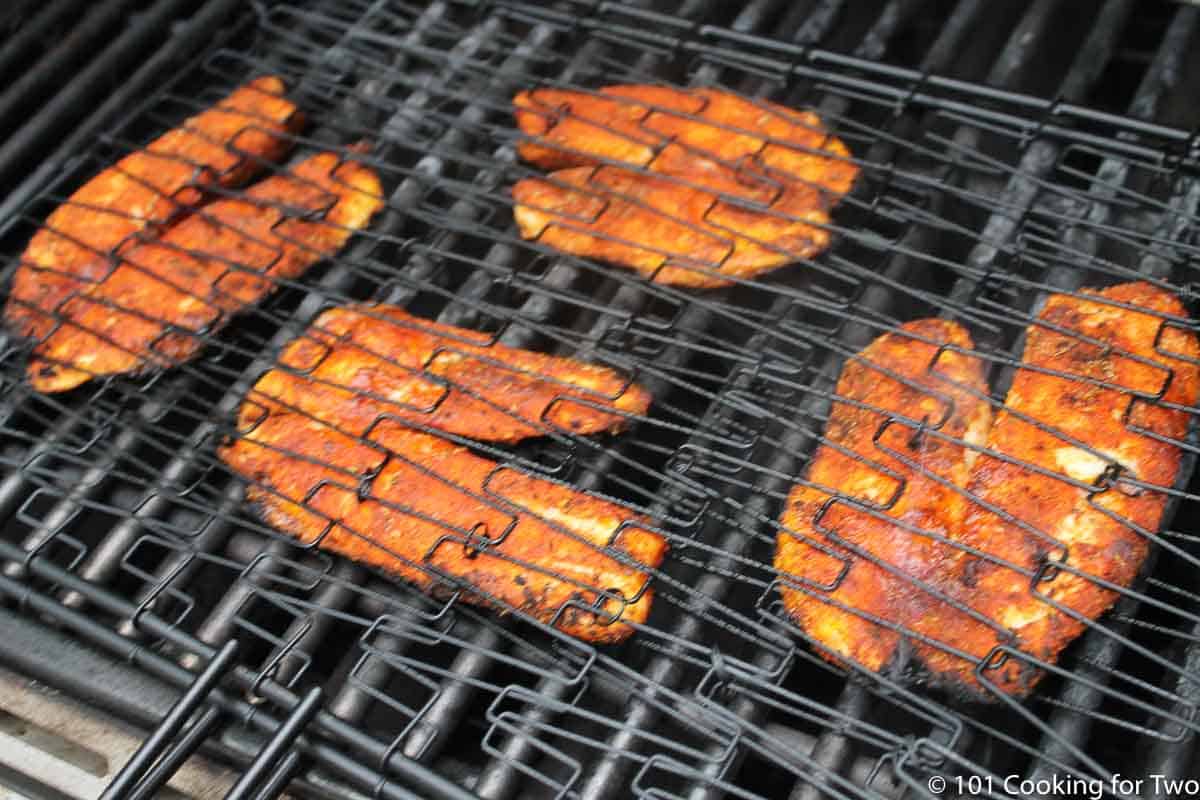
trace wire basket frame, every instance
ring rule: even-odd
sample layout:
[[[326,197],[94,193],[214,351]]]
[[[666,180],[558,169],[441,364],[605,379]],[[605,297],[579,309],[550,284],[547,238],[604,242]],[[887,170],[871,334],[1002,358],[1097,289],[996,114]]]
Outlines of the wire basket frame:
[[[918,785],[932,753],[983,769],[969,754],[986,750],[1033,762],[1029,730],[1057,736],[1047,723],[1075,683],[1101,693],[1103,707],[1072,707],[1102,727],[1173,739],[1194,730],[1194,675],[1175,651],[1195,641],[1197,588],[1181,576],[1198,556],[1186,530],[1136,530],[1158,553],[1151,572],[1128,588],[1073,572],[1120,595],[1117,613],[1085,623],[1094,639],[1118,643],[1123,656],[1097,679],[1078,647],[1053,666],[1046,691],[997,713],[964,712],[957,699],[916,688],[911,668],[888,676],[816,658],[823,646],[787,620],[777,602],[783,577],[770,565],[781,505],[824,436],[840,366],[873,338],[930,315],[962,322],[978,336],[970,354],[990,364],[990,405],[1000,410],[1024,337],[1047,296],[1143,278],[1192,302],[1196,166],[1189,136],[1173,129],[755,40],[717,29],[649,33],[630,9],[588,7],[568,16],[519,3],[451,4],[442,17],[407,5],[350,3],[332,9],[277,6],[254,21],[260,37],[250,49],[218,52],[145,104],[9,222],[8,274],[17,268],[24,237],[85,178],[256,73],[281,74],[313,124],[293,141],[298,154],[333,149],[379,173],[388,208],[344,250],[301,278],[274,281],[276,293],[217,333],[163,328],[204,342],[199,360],[134,379],[104,379],[69,396],[36,396],[21,384],[24,352],[14,347],[5,359],[4,444],[13,473],[0,495],[11,532],[6,574],[30,590],[93,607],[92,585],[135,597],[136,614],[99,614],[97,624],[161,643],[162,628],[210,646],[235,637],[252,682],[303,688],[325,680],[388,707],[392,685],[403,692],[372,732],[388,751],[431,760],[470,696],[488,698],[479,752],[566,797],[580,793],[608,751],[646,796],[668,796],[681,785],[724,786],[723,769],[747,755],[807,781],[853,794],[885,778]],[[233,425],[235,411],[286,345],[327,308],[365,300],[401,305],[419,317],[486,333],[490,341],[610,366],[651,392],[655,402],[616,437],[583,437],[524,419],[549,435],[513,446],[461,439],[502,469],[560,482],[650,517],[671,548],[662,567],[639,564],[655,594],[651,617],[619,648],[596,648],[526,616],[475,611],[462,601],[473,587],[433,571],[443,590],[434,598],[297,546],[242,504],[243,485],[214,454],[219,443],[249,434]],[[593,90],[610,82],[717,85],[798,108],[817,107],[828,130],[848,144],[861,178],[832,213],[830,249],[784,270],[711,292],[679,290],[518,237],[512,225],[511,183],[536,172],[518,162],[510,101],[515,90],[547,86]],[[823,765],[785,757],[777,729],[720,711],[738,695],[778,716],[812,714],[790,725],[811,737],[840,730],[879,766],[867,786],[838,777]],[[1155,488],[1117,469],[1105,472],[1104,491],[1160,491],[1184,514],[1194,500],[1189,458],[1174,488]],[[657,726],[678,715],[686,733],[639,736],[624,714],[634,698]],[[503,534],[450,528],[446,541],[504,556]],[[969,447],[931,422],[888,415],[884,425]],[[871,700],[863,713],[839,713],[833,704],[846,680],[860,683]],[[1057,764],[1095,776],[1106,766],[1073,744]],[[844,542],[818,524],[813,546],[846,560]],[[370,495],[370,484],[350,475],[337,489]],[[1196,330],[1192,319],[1164,317],[1162,329]],[[484,494],[474,500],[511,513],[503,499]],[[366,155],[343,149],[365,137],[373,143]],[[326,654],[325,641],[349,642],[349,652]],[[1161,408],[1162,389],[1137,398]],[[1189,438],[1170,443],[1191,455],[1197,444]],[[1072,573],[1068,552],[1052,568]],[[827,596],[838,582],[804,589]],[[808,696],[801,675],[822,685]],[[1011,647],[995,655],[1030,660]]]

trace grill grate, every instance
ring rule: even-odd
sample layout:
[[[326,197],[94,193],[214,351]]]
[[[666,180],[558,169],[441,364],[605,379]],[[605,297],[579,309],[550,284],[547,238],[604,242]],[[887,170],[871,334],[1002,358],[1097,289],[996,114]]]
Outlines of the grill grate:
[[[823,430],[841,363],[875,336],[917,316],[941,316],[970,326],[1002,398],[1023,334],[1048,294],[1144,278],[1193,300],[1197,183],[1194,139],[1177,109],[1196,9],[1163,9],[1162,43],[1122,107],[1092,108],[1092,91],[1117,60],[1134,15],[1132,3],[1106,2],[1089,26],[1065,26],[1066,4],[1036,2],[1003,26],[985,3],[944,4],[946,25],[921,31],[928,6],[892,1],[875,20],[839,24],[839,2],[788,5],[760,0],[735,13],[698,1],[662,14],[626,5],[439,2],[425,7],[355,0],[263,8],[230,34],[230,41],[144,101],[14,205],[3,239],[10,274],[29,234],[82,180],[257,73],[281,73],[313,122],[297,150],[329,149],[369,138],[389,209],[336,258],[293,282],[210,341],[202,359],[147,379],[102,381],[65,396],[37,396],[22,382],[23,355],[14,343],[5,355],[0,416],[2,592],[29,614],[57,623],[179,689],[203,685],[190,670],[220,663],[225,680],[196,703],[229,756],[249,764],[238,793],[285,785],[314,792],[333,779],[390,797],[448,795],[458,783],[479,797],[872,796],[926,795],[929,775],[1190,774],[1196,700],[1195,487],[1177,486],[1173,528],[1158,533],[1155,568],[1071,649],[1032,700],[979,707],[908,685],[908,673],[881,675],[832,667],[783,615],[771,560],[778,510]],[[495,342],[585,358],[622,369],[655,395],[651,410],[630,432],[608,440],[557,435],[533,445],[479,447],[497,460],[616,499],[655,518],[671,545],[649,621],[623,646],[598,649],[545,626],[473,610],[454,597],[439,600],[281,537],[243,506],[243,488],[214,455],[250,385],[324,307],[373,298],[492,335]],[[666,287],[516,237],[507,187],[533,172],[517,162],[509,99],[518,88],[658,82],[717,86],[817,111],[854,154],[863,176],[835,213],[836,245],[809,264],[700,294]],[[992,24],[1006,34],[965,56],[964,41]],[[880,60],[898,46],[912,50],[911,69]],[[302,729],[295,758],[281,750]],[[177,753],[199,744],[184,732]],[[1129,753],[1133,735],[1148,752]]]

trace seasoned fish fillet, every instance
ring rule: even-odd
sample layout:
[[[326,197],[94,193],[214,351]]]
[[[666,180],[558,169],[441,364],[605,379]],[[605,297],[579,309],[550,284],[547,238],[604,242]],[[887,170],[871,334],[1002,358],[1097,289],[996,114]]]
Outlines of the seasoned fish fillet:
[[[157,225],[201,201],[205,185],[235,186],[248,179],[267,161],[279,160],[292,146],[288,134],[299,130],[304,121],[294,104],[282,97],[285,86],[278,77],[264,76],[245,84],[212,108],[192,118],[93,177],[53,212],[32,238],[22,256],[5,310],[6,325],[19,337],[42,339],[55,325],[54,311],[73,293],[101,279],[112,267],[107,254],[147,227]]]
[[[777,170],[782,178],[818,183],[836,197],[848,192],[858,172],[844,144],[827,132],[816,114],[711,88],[684,89],[645,85],[604,87],[596,92],[544,88],[520,92],[514,97],[515,116],[519,129],[533,140],[520,142],[518,152],[524,160],[548,170],[612,162],[661,173],[682,175],[690,169],[713,170],[721,174],[744,166],[758,178]],[[757,188],[747,180],[747,197]]]
[[[553,171],[547,179],[529,178],[514,185],[515,215],[522,235],[577,255],[592,256],[651,275],[664,263],[672,264],[653,275],[656,282],[699,288],[729,285],[726,276],[747,278],[822,251],[828,244],[829,209],[850,189],[858,172],[843,142],[827,133],[817,116],[710,88],[688,89],[637,85],[607,87],[595,93],[550,89],[521,92],[514,99],[518,127],[533,139],[519,143],[518,151],[526,161]],[[600,171],[580,169],[604,165]],[[702,255],[691,252],[699,243]]]
[[[866,485],[879,495],[881,479],[861,462],[833,452],[832,443],[889,466],[909,480],[904,493],[888,515],[952,540],[939,544],[876,519],[866,524],[842,502],[829,507],[821,522],[832,537],[812,532],[822,495],[802,486],[794,489],[781,521],[785,527],[834,549],[847,540],[891,567],[863,566],[862,555],[838,552],[851,565],[834,591],[784,589],[784,606],[803,628],[836,656],[851,658],[875,670],[893,660],[902,627],[912,640],[913,653],[938,682],[977,694],[1027,694],[1043,675],[1034,660],[1049,663],[1119,596],[1095,581],[1129,587],[1145,559],[1149,543],[1139,531],[1158,531],[1167,497],[1149,486],[1173,486],[1182,460],[1178,442],[1187,434],[1188,414],[1147,400],[1160,394],[1164,403],[1192,407],[1200,394],[1199,345],[1193,333],[1163,325],[1162,315],[1185,317],[1186,311],[1174,295],[1142,282],[1074,296],[1053,295],[1027,333],[1025,350],[1004,405],[991,424],[965,424],[957,436],[953,415],[942,430],[974,444],[987,428],[984,452],[943,444],[944,463],[910,453],[909,461],[922,467],[915,476],[871,444],[882,418],[839,403],[847,411],[832,416],[822,445],[810,466],[808,480],[856,497]],[[783,577],[832,584],[843,562],[822,553],[785,530],[779,536],[775,563]],[[866,384],[856,363],[850,362],[838,384],[839,395],[911,416],[915,400],[884,380]],[[929,353],[881,337],[862,353],[905,375]],[[1033,590],[1030,582],[1049,558],[1067,565]],[[980,664],[1001,644],[1016,653],[977,674]],[[881,442],[899,452],[903,426],[892,425]],[[932,475],[941,477],[968,495],[936,486],[931,497],[924,488]],[[936,371],[947,375],[953,370],[952,353],[942,353]],[[1114,481],[1114,473],[1148,485],[1140,487]],[[1082,617],[1081,621],[1055,608],[1051,601]],[[860,615],[874,614],[881,625]]]
[[[967,499],[933,477],[964,488],[975,451],[932,434],[914,436],[917,424],[940,425],[939,434],[981,446],[992,418],[981,360],[949,350],[936,357],[941,344],[969,350],[973,345],[968,333],[957,323],[927,318],[902,325],[899,332],[882,335],[844,365],[822,443],[809,464],[805,485],[796,485],[788,497],[777,542],[775,565],[784,581],[781,592],[785,607],[808,634],[829,649],[831,655],[848,657],[876,671],[890,663],[900,641],[900,634],[861,615],[872,615],[891,625],[907,626],[914,611],[936,611],[941,601],[918,584],[938,583],[945,572],[957,573],[963,552],[916,530],[952,538],[966,516]],[[840,500],[821,512],[831,493],[866,504],[891,507],[873,514]],[[873,439],[891,414],[912,422],[888,425],[877,446]],[[907,464],[880,448],[903,454]]]
[[[218,200],[167,228],[160,236],[127,249],[113,270],[64,303],[59,311],[65,322],[34,348],[26,373],[33,388],[43,392],[66,391],[96,376],[136,372],[178,364],[193,356],[204,345],[200,333],[212,334],[233,314],[269,295],[280,279],[296,278],[316,262],[339,251],[354,231],[362,229],[383,205],[382,186],[372,169],[329,152],[305,159],[289,171],[254,184],[239,197]]]
[[[255,412],[253,401],[261,396],[298,411],[319,416],[327,408],[339,408],[338,427],[356,435],[363,435],[381,412],[454,434],[491,442],[515,442],[556,430],[585,434],[618,430],[626,425],[624,414],[643,414],[651,403],[647,391],[607,368],[489,342],[491,337],[473,331],[417,318],[399,308],[380,304],[332,308],[320,315],[306,333],[286,346],[278,361],[285,369],[273,369],[260,379],[242,412],[241,425],[248,428]]]
[[[484,338],[473,332],[419,320],[394,307],[368,306],[331,309],[283,352],[281,366],[261,377],[238,413],[238,437],[220,449],[221,458],[250,484],[247,495],[272,525],[302,541],[374,566],[429,590],[445,591],[446,579],[467,591],[467,600],[503,611],[517,610],[588,641],[615,642],[627,637],[649,612],[651,599],[646,570],[660,565],[666,546],[662,537],[644,528],[648,520],[614,503],[500,465],[460,445],[410,427],[413,423],[486,440],[513,441],[541,432],[542,421],[580,432],[615,430],[624,425],[621,413],[643,413],[650,397],[607,369],[496,345],[484,347]]]
[[[1053,294],[1027,334],[1022,366],[1065,373],[1061,376],[1020,368],[988,437],[988,451],[974,465],[969,486],[971,493],[1038,532],[1025,531],[979,504],[972,502],[960,536],[964,544],[1034,572],[1046,557],[1056,558],[1066,551],[1066,564],[1084,576],[1063,570],[1037,591],[1090,621],[1112,606],[1119,594],[1097,584],[1090,576],[1124,587],[1132,584],[1148,552],[1148,541],[1137,529],[1157,533],[1168,498],[1164,493],[1117,482],[1090,498],[1088,490],[1068,483],[1066,479],[1089,485],[1098,482],[1111,462],[1128,478],[1154,486],[1172,487],[1180,470],[1182,448],[1136,430],[1181,442],[1187,434],[1189,414],[1134,397],[1132,392],[1154,397],[1165,387],[1164,402],[1193,408],[1200,391],[1200,345],[1193,333],[1164,325],[1160,315],[1187,317],[1187,311],[1175,295],[1145,283],[1130,283],[1090,293],[1096,300]],[[1015,648],[1050,664],[1086,626],[1030,592],[1030,577],[982,558],[974,564],[964,596],[980,612],[1016,634]],[[1033,687],[1042,673],[1021,658],[1011,658],[1001,667],[984,672],[984,679],[1004,691],[1020,694]],[[972,678],[963,659],[923,654],[930,669],[966,683]],[[979,658],[987,654],[989,642],[960,636],[953,644]],[[1063,477],[1049,477],[1003,459],[1014,459]],[[1111,301],[1145,310],[1148,314],[1113,305]]]
[[[811,186],[791,190],[769,212],[755,211],[722,200],[718,194],[616,168],[580,167],[556,171],[548,179],[529,178],[514,185],[515,214],[522,236],[567,252],[622,264],[659,283],[692,288],[711,288],[730,284],[726,276],[746,278],[819,252],[827,246],[830,234],[821,226],[829,220]]]

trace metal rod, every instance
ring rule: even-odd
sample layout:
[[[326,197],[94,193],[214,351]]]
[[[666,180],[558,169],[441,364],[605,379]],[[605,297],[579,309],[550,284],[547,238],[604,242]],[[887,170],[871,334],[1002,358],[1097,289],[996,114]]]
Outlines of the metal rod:
[[[217,708],[210,706],[204,710],[184,732],[182,737],[162,755],[138,781],[127,796],[127,800],[148,800],[155,797],[187,759],[196,752],[213,731],[222,714]]]
[[[38,4],[39,8],[32,17],[24,21],[15,33],[6,40],[4,48],[0,52],[0,75],[5,75],[17,67],[23,67],[32,51],[39,48],[53,29],[63,23],[64,19],[72,13],[78,13],[82,4],[73,0],[54,0],[50,2]],[[27,12],[31,9],[13,9],[17,13]]]
[[[190,5],[184,0],[166,0],[154,5],[131,25],[124,29],[100,57],[94,60],[56,93],[27,123],[0,144],[0,181],[10,180],[26,157],[62,132],[66,123],[78,119],[80,110],[89,108],[89,98],[103,93],[103,88],[113,74],[118,74],[140,54],[144,52],[154,37],[158,36]]]
[[[102,800],[117,800],[126,796],[169,745],[171,741],[232,665],[238,649],[236,641],[230,641],[223,646],[171,710],[159,726],[134,754],[113,780],[102,795]]]
[[[313,687],[283,722],[252,764],[239,778],[226,796],[226,800],[246,800],[256,795],[255,790],[268,778],[319,708],[323,699],[323,693],[320,687]]]
[[[279,765],[263,783],[261,790],[256,794],[254,800],[273,800],[281,794],[299,768],[301,760],[297,752],[291,752],[281,761]]]
[[[91,618],[6,576],[0,576],[0,591],[31,611],[49,617],[70,628],[88,640],[143,667],[156,676],[182,687],[190,687],[196,679],[192,673],[158,653],[147,649],[94,622]],[[405,790],[359,763],[350,761],[330,746],[299,741],[298,745],[331,769],[354,776],[356,781],[390,798],[411,796]],[[451,800],[479,800],[473,794],[397,752],[392,752],[385,766],[424,792]],[[368,734],[319,710],[314,719],[319,728],[339,738],[345,743],[377,759],[387,754],[387,748]],[[279,724],[263,711],[218,689],[210,691],[211,699],[230,713],[269,733],[274,733]],[[217,651],[149,613],[143,615],[143,623],[153,634],[200,656],[215,656]],[[263,680],[245,667],[233,667],[229,677],[245,689],[257,686],[262,696],[287,708],[299,700],[288,691],[269,680]],[[49,578],[69,588],[87,590],[87,585],[72,573],[39,559],[30,564],[33,574]],[[92,587],[91,596],[95,603],[110,613],[131,617],[136,610],[129,601],[105,589]],[[0,555],[11,557],[19,548],[0,539]]]
[[[93,138],[99,131],[139,102],[152,86],[159,85],[174,72],[172,67],[191,59],[201,46],[220,46],[227,41],[229,34],[214,30],[239,6],[238,0],[210,0],[193,16],[182,24],[174,23],[170,38],[146,59],[144,50],[140,55],[145,59],[94,111],[77,123],[72,132],[56,147],[51,155],[41,160],[38,169],[10,191],[0,203],[0,219],[10,219],[51,176],[78,155],[84,143]]]
[[[129,0],[107,0],[107,2],[89,4],[85,9],[82,17],[76,21],[63,39],[55,44],[54,48],[0,92],[0,120],[15,120],[29,111],[30,100],[54,95],[53,88],[65,82],[68,76],[98,49],[103,48],[102,39],[111,36],[120,21],[130,13],[132,4]]]

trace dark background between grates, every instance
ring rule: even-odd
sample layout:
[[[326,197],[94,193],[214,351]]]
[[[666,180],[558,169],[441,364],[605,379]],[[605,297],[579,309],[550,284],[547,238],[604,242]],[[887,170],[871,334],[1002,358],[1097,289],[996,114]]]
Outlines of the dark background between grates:
[[[1061,659],[1061,669],[1025,704],[974,705],[912,685],[913,674],[853,675],[827,664],[780,614],[770,558],[779,506],[820,434],[841,361],[876,335],[910,318],[938,315],[966,322],[989,360],[998,402],[1023,331],[1047,294],[1145,277],[1193,298],[1196,239],[1196,9],[1170,4],[929,2],[685,3],[653,11],[614,3],[350,2],[262,6],[106,3],[74,17],[67,4],[14,7],[0,70],[17,70],[13,51],[42,61],[0,98],[0,171],[14,188],[1,206],[6,278],[32,229],[81,180],[256,73],[281,73],[312,120],[298,151],[370,141],[390,209],[346,249],[216,336],[198,361],[160,376],[99,382],[62,397],[38,397],[21,383],[22,349],[14,341],[4,351],[0,435],[4,658],[16,667],[152,728],[165,712],[145,699],[196,689],[197,734],[178,738],[182,755],[208,733],[210,751],[246,768],[240,797],[290,784],[294,792],[433,797],[464,787],[478,797],[922,796],[928,775],[1192,775],[1200,624],[1193,495],[1185,485],[1149,573]],[[606,362],[627,369],[656,396],[651,412],[620,438],[546,441],[498,451],[512,462],[650,511],[672,541],[650,621],[620,648],[593,648],[547,629],[429,598],[349,563],[294,548],[241,506],[242,487],[213,456],[244,391],[286,341],[328,304],[371,297],[401,304],[420,315],[489,332],[503,342]],[[835,214],[836,245],[812,262],[721,292],[692,293],[651,286],[622,271],[561,255],[515,237],[506,187],[530,171],[515,161],[509,100],[514,90],[537,83],[595,86],[635,80],[712,85],[819,111],[863,167],[863,179]],[[213,692],[193,676],[220,652]],[[131,671],[105,661],[79,642],[133,664]]]

